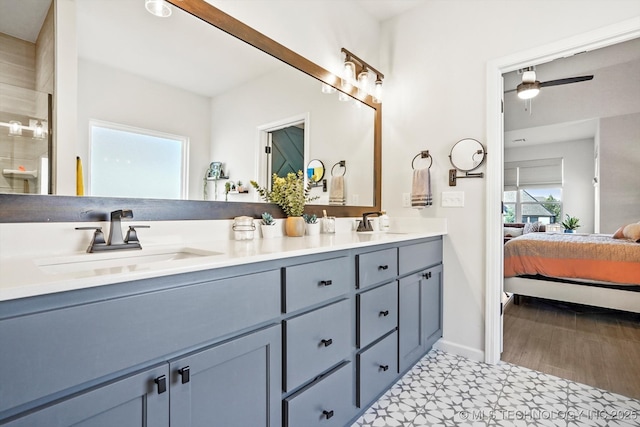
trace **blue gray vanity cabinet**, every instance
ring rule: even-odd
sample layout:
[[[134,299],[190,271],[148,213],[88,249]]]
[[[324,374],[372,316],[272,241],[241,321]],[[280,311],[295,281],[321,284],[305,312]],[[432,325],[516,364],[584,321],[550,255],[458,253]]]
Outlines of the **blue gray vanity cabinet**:
[[[168,365],[163,365],[137,373],[74,396],[60,402],[28,414],[7,423],[0,421],[0,425],[8,427],[64,427],[68,426],[81,427],[105,426],[132,427],[169,427],[169,395],[168,390],[159,394],[154,380],[163,378],[168,381],[169,375]]]
[[[191,273],[34,298],[28,301],[4,302],[0,307],[0,342],[9,344],[0,353],[0,421],[37,412],[49,404],[53,413],[59,402],[93,389],[97,390],[115,381],[132,386],[132,390],[118,393],[124,395],[141,396],[139,389],[147,390],[148,396],[171,394],[172,390],[188,390],[192,405],[205,398],[215,402],[210,393],[222,390],[243,390],[249,397],[261,390],[263,399],[253,397],[258,402],[269,402],[268,418],[256,425],[278,425],[281,418],[280,393],[281,388],[280,345],[281,282],[279,269],[239,275],[238,269]],[[164,378],[159,378],[157,384],[145,377],[137,383],[127,379],[139,370],[162,362],[174,364]],[[236,366],[261,359],[263,364],[250,368],[261,372],[252,377],[225,377],[226,366]],[[183,385],[181,372],[184,360],[192,361],[194,380]],[[142,418],[133,416],[129,423],[113,423],[105,425],[136,425]],[[204,384],[211,375],[218,377],[214,386]],[[190,418],[183,413],[172,425],[184,425],[181,420]],[[270,324],[278,324],[267,332],[254,332]],[[208,374],[201,374],[208,362]],[[266,413],[263,407],[257,415]],[[135,401],[129,409],[134,412]]]
[[[357,271],[357,288],[362,289],[377,284],[382,283],[396,277],[398,273],[398,248],[387,248],[389,249],[376,250],[356,255]]]
[[[221,344],[170,362],[171,381],[170,386],[170,426],[176,427],[208,426],[212,425],[227,426],[281,426],[281,392],[279,379],[281,375],[281,351],[280,326],[276,325]]]
[[[357,405],[361,408],[368,404],[381,393],[387,389],[396,379],[398,375],[397,368],[397,331],[394,331],[367,349],[361,352],[357,356],[358,382],[357,393]]]
[[[312,383],[284,399],[285,427],[311,427],[315,426],[326,427],[343,427],[355,415],[355,408],[353,404],[353,379],[351,363],[345,362],[328,373],[321,376]]]
[[[399,338],[398,343],[399,365],[399,373],[407,370],[430,349],[434,342],[442,336],[442,264],[411,274],[399,280]]]

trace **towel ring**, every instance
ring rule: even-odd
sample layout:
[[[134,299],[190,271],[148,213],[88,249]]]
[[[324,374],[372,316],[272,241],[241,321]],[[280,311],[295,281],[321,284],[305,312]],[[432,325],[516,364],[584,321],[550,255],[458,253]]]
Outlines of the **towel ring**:
[[[335,176],[334,173],[334,171],[335,167],[339,166],[343,168],[344,168],[342,175],[339,176],[344,176],[346,173],[346,161],[342,160],[333,165],[333,166],[331,170],[331,176]]]
[[[430,159],[430,163],[428,167],[430,169],[433,163],[433,159],[430,155],[428,150],[424,150],[426,151],[422,151],[415,156],[412,161],[411,166],[413,170],[415,170],[414,161],[419,157],[425,159],[423,158],[428,158]]]

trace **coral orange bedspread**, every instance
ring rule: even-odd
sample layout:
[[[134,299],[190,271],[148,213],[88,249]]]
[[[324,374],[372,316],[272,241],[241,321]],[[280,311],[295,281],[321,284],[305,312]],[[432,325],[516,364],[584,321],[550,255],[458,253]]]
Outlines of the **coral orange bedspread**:
[[[615,283],[640,285],[640,243],[623,240],[613,239],[611,235],[594,234],[536,233],[529,233],[507,241],[504,247],[504,277],[539,274],[548,277],[582,279]]]

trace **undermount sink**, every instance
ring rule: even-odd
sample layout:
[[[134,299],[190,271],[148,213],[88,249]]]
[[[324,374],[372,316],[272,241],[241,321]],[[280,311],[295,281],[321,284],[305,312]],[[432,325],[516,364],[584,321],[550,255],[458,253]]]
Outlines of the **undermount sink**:
[[[36,260],[35,262],[39,269],[48,274],[58,274],[88,272],[99,275],[106,274],[113,274],[140,270],[153,263],[167,262],[220,255],[223,253],[192,248],[162,249],[137,251],[133,250],[116,251],[105,253],[89,253],[64,257],[59,257]]]

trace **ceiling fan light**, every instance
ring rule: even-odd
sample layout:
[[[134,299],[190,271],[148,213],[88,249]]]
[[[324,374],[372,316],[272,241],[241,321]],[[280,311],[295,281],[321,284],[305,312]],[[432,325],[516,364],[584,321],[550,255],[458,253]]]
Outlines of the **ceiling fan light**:
[[[522,83],[517,86],[517,94],[520,99],[530,99],[538,95],[540,91],[540,82],[536,81],[532,83]]]
[[[529,71],[524,71],[522,75],[522,82],[525,83],[534,83],[536,80],[536,75],[535,71],[531,70],[527,70]]]

